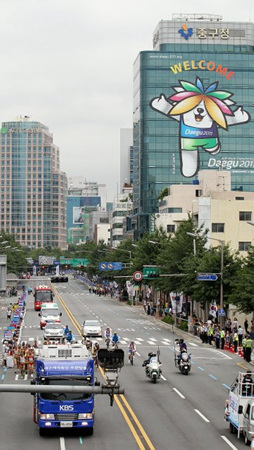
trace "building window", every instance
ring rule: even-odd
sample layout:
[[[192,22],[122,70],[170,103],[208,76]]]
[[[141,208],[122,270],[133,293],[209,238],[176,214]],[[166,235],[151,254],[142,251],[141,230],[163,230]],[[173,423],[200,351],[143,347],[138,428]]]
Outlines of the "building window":
[[[168,213],[182,213],[182,208],[178,207],[170,207],[172,208],[168,208]]]
[[[239,200],[243,201],[244,199],[244,197],[236,197],[235,200]]]
[[[198,197],[202,196],[202,190],[199,189],[195,191],[195,196]]]
[[[239,220],[242,221],[251,221],[252,219],[252,212],[248,211],[240,211],[239,214]]]
[[[225,229],[225,224],[223,223],[212,223],[212,232],[217,233],[224,233]]]
[[[169,224],[171,225],[167,225],[167,233],[175,233],[175,225]]]
[[[251,246],[251,242],[239,242],[238,248],[239,246],[239,251],[248,251]]]

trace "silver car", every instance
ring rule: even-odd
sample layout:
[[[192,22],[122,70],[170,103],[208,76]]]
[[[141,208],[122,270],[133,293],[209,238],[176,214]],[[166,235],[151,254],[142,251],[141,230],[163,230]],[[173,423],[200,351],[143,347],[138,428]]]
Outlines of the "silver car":
[[[96,336],[101,337],[102,335],[102,331],[100,323],[98,320],[86,320],[83,325],[83,336],[87,337],[88,336]]]
[[[51,323],[47,323],[44,329],[44,340],[49,339],[62,339],[64,336],[64,330],[61,323],[53,322]]]

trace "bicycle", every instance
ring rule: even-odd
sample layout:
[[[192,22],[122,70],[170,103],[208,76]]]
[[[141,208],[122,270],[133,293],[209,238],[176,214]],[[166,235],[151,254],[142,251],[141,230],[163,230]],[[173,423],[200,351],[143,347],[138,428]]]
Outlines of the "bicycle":
[[[134,361],[134,357],[135,353],[133,350],[129,350],[129,360],[131,365],[133,365]]]

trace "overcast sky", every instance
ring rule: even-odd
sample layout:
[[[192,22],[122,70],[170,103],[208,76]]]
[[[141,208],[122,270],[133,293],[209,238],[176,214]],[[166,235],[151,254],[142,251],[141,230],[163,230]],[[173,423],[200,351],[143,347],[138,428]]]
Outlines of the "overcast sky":
[[[108,189],[108,201],[113,200],[119,181],[120,149],[120,128],[132,128],[132,92],[133,64],[140,50],[152,50],[153,31],[160,20],[172,19],[172,13],[202,13],[221,14],[225,20],[254,21],[254,8],[252,0],[234,2],[215,0],[211,3],[207,0],[199,1],[182,0],[176,10],[176,1],[152,0],[0,0],[1,65],[0,70],[0,102],[1,122],[11,120],[20,115],[27,115],[49,127],[54,136],[54,143],[60,147],[61,170],[65,171],[68,176],[83,175],[87,180],[106,184]]]

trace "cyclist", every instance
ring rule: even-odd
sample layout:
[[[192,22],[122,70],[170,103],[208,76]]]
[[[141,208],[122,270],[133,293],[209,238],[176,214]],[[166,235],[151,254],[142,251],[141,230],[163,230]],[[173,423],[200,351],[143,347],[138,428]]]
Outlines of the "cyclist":
[[[134,341],[131,341],[128,347],[128,351],[129,355],[128,354],[129,360],[130,363],[131,361],[131,357],[133,358],[135,356],[136,350],[136,345]]]
[[[105,341],[105,343],[108,349],[111,340],[112,334],[110,327],[107,327],[104,333]]]
[[[118,332],[114,332],[112,339],[112,344],[116,347],[114,348],[118,348],[118,344],[120,343],[120,338],[117,333]]]

